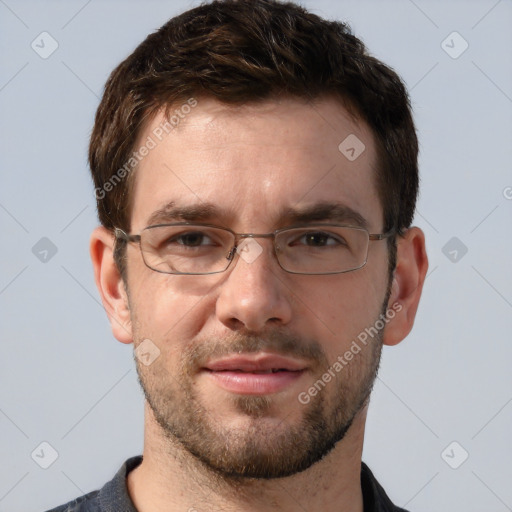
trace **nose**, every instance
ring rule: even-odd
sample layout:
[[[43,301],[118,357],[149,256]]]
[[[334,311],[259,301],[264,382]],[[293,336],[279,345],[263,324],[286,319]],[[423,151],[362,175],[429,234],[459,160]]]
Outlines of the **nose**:
[[[279,266],[273,252],[273,246],[271,240],[257,241],[252,238],[247,238],[238,246],[234,261],[226,272],[225,281],[221,284],[216,306],[216,314],[219,320],[230,329],[237,330],[244,328],[253,332],[263,331],[270,324],[279,325],[285,325],[290,322],[292,315],[292,306],[290,300],[291,293],[285,284],[286,277],[283,270]]]

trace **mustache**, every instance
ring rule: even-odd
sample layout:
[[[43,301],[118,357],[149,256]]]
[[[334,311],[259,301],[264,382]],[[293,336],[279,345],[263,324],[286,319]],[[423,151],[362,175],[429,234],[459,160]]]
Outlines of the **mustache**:
[[[306,360],[313,366],[328,367],[328,360],[322,347],[316,340],[312,339],[307,340],[291,333],[273,330],[260,334],[233,332],[220,339],[206,339],[186,349],[182,355],[182,369],[188,373],[196,371],[203,367],[211,360],[235,354],[248,354],[266,351],[287,357],[294,357]]]

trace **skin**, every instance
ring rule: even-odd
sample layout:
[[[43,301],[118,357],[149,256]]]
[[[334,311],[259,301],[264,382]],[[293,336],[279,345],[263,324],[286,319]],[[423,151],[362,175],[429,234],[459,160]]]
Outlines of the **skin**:
[[[151,366],[138,365],[139,376],[153,403],[145,405],[144,462],[128,475],[128,489],[138,511],[219,510],[297,510],[297,502],[307,511],[363,511],[360,477],[361,459],[369,391],[378,365],[381,344],[394,345],[404,339],[412,327],[428,265],[423,232],[414,226],[398,239],[397,267],[390,283],[388,273],[388,251],[386,241],[371,242],[366,266],[356,271],[328,276],[291,275],[279,268],[269,239],[257,239],[264,251],[251,264],[238,257],[225,273],[208,276],[180,276],[157,273],[145,266],[137,244],[129,244],[127,251],[127,284],[123,283],[113,259],[113,234],[99,226],[91,237],[91,253],[97,284],[116,339],[137,345],[148,338],[160,349],[160,356]],[[290,98],[269,100],[257,105],[230,108],[212,99],[200,98],[196,108],[140,162],[136,177],[131,216],[131,233],[140,233],[154,212],[172,200],[182,205],[213,203],[223,211],[207,221],[239,232],[267,233],[287,225],[281,214],[288,208],[301,208],[324,202],[337,202],[352,208],[367,220],[370,233],[383,232],[383,214],[373,179],[377,162],[373,136],[367,125],[352,118],[337,100],[325,97],[312,104]],[[161,425],[172,418],[183,427],[194,416],[199,426],[213,426],[222,433],[212,446],[229,448],[230,457],[242,456],[248,443],[253,443],[259,453],[279,453],[278,442],[292,432],[308,434],[302,427],[306,415],[310,412],[334,422],[348,422],[348,431],[322,459],[303,470],[281,478],[256,479],[223,474],[199,460]],[[279,340],[320,348],[319,357],[306,360],[308,371],[281,392],[243,400],[224,390],[191,363],[190,354],[195,349],[209,355],[244,346],[251,340],[260,340],[259,350],[281,354]],[[402,308],[379,334],[306,406],[297,400],[299,393],[308,389],[366,328],[374,324],[384,307],[396,304]],[[354,134],[366,145],[363,153],[351,163],[337,148],[349,134]],[[140,134],[142,142],[163,119],[159,113]],[[156,419],[156,408],[165,418]]]

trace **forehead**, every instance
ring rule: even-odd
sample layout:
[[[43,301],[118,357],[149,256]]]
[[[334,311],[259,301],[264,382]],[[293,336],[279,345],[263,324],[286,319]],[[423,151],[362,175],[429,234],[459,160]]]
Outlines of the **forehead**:
[[[276,228],[286,212],[310,210],[318,205],[334,204],[354,212],[366,220],[369,228],[380,229],[382,214],[375,185],[376,153],[373,135],[366,125],[349,114],[339,101],[327,97],[310,104],[298,99],[287,98],[240,106],[228,106],[211,99],[197,99],[194,107],[171,110],[172,123],[167,123],[163,113],[157,114],[141,132],[135,148],[148,147],[136,170],[132,201],[131,228],[135,232],[147,226],[156,213],[171,205],[176,208],[209,210],[211,214],[209,221],[224,224],[234,229],[253,230]]]

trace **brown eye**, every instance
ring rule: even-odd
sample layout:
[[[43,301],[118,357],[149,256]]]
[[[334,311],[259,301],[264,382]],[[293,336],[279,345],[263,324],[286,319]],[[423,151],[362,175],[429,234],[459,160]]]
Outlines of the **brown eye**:
[[[197,247],[203,245],[212,245],[204,242],[210,239],[204,233],[198,232],[191,232],[189,233],[185,233],[173,238],[172,242],[176,241],[178,244],[190,247]]]
[[[346,245],[345,240],[333,233],[326,232],[322,231],[310,231],[312,232],[307,232],[296,238],[292,245],[301,245],[309,247],[337,247]]]

